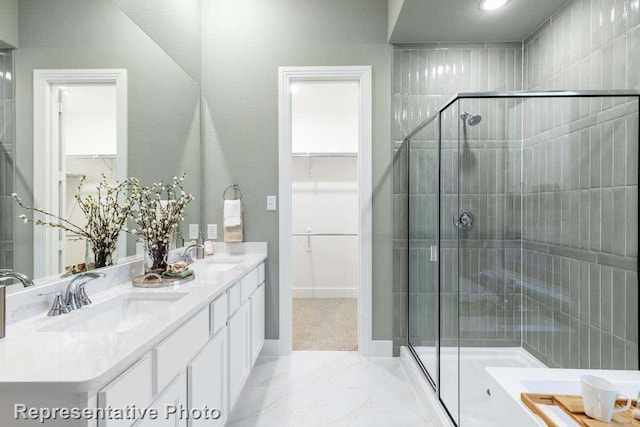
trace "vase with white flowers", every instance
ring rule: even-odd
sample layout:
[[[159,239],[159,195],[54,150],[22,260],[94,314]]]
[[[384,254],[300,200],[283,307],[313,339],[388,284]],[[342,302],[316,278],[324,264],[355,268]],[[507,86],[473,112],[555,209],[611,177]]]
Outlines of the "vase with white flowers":
[[[103,173],[95,192],[82,197],[82,188],[85,178],[81,179],[74,197],[86,220],[86,225],[79,225],[57,215],[50,213],[38,208],[26,205],[16,193],[11,194],[17,204],[24,209],[37,214],[34,218],[30,218],[24,213],[18,217],[26,223],[31,223],[60,229],[85,238],[94,254],[94,268],[100,268],[114,263],[113,255],[121,231],[127,231],[125,225],[133,209],[132,201],[127,197],[129,181],[111,183]]]
[[[180,222],[184,220],[185,207],[193,200],[194,196],[184,191],[183,184],[187,174],[183,174],[180,178],[174,176],[170,184],[155,183],[149,187],[142,186],[137,178],[130,178],[130,204],[134,206],[132,217],[136,227],[131,233],[140,235],[145,243],[145,249],[151,261],[147,268],[147,272],[153,272],[160,273],[165,271],[167,266],[167,257],[171,235],[177,229]]]

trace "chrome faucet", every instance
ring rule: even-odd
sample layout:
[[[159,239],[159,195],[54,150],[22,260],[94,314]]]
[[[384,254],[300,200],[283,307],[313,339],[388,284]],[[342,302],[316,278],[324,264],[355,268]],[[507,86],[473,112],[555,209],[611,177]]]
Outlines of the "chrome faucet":
[[[29,287],[34,285],[33,281],[26,275],[9,269],[0,269],[0,281],[4,281],[8,280],[15,279],[21,282],[24,287]]]
[[[189,252],[193,249],[204,249],[204,245],[200,244],[191,244],[186,248],[181,256],[181,260],[187,263],[188,264],[192,264],[194,261]]]
[[[106,276],[104,273],[92,272],[83,272],[75,276],[68,284],[65,291],[63,301],[69,311],[73,311],[87,305],[91,304],[91,301],[85,291],[85,284],[90,281],[95,279],[102,278]]]

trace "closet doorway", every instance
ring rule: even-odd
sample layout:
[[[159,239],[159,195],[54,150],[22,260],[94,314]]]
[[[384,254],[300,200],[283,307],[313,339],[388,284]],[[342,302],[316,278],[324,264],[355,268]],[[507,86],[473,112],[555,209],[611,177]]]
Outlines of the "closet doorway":
[[[280,352],[285,355],[291,351],[358,351],[364,353],[371,338],[371,128],[370,67],[297,67],[281,68],[280,117]]]

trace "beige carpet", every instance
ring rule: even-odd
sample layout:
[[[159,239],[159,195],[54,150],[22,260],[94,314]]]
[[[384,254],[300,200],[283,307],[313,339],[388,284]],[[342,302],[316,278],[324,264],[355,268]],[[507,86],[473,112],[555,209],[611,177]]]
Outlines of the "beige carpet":
[[[357,299],[351,298],[349,299],[293,299],[293,351],[358,351],[357,322]]]

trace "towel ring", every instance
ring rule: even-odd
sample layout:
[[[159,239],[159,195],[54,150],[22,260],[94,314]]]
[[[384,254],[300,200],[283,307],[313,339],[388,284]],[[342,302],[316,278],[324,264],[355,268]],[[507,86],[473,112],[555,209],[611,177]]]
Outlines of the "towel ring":
[[[239,186],[238,184],[233,184],[229,186],[224,189],[223,194],[223,200],[227,200],[226,195],[228,190],[235,190],[235,192],[239,193],[239,199],[228,199],[231,200],[240,200],[241,202],[242,209],[244,212],[245,206],[243,200],[242,201],[243,197],[242,191]]]
[[[223,193],[223,200],[227,200],[226,197],[227,191],[232,189],[239,193],[240,195],[239,200],[242,200],[243,194],[242,196],[242,192],[238,184],[234,184],[225,188],[224,192]]]

